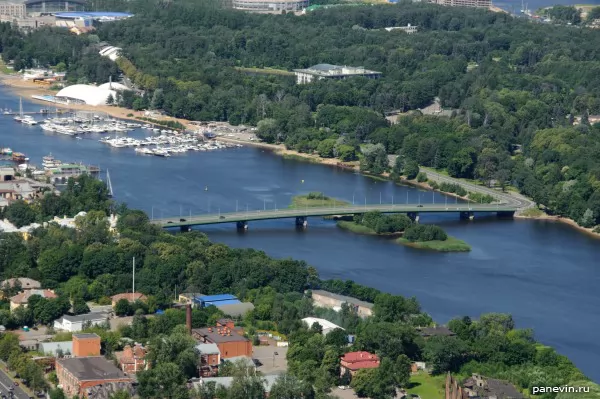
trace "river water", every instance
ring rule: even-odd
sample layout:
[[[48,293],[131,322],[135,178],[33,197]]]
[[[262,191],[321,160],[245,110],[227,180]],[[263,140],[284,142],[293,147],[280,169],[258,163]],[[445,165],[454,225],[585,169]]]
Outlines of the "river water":
[[[263,250],[272,256],[302,259],[317,267],[322,277],[348,279],[392,293],[417,297],[425,310],[441,323],[457,316],[467,315],[474,317],[486,312],[512,313],[519,327],[535,329],[537,339],[569,357],[591,378],[600,382],[600,343],[597,338],[600,325],[597,311],[600,307],[600,242],[562,224],[542,221],[504,220],[477,215],[474,221],[459,221],[457,215],[423,215],[420,221],[440,224],[451,234],[468,242],[473,247],[470,253],[446,254],[421,251],[397,245],[388,239],[356,235],[337,228],[333,222],[310,218],[307,230],[296,230],[293,220],[251,222],[246,233],[238,233],[234,225],[226,224],[202,228],[212,240],[236,247],[251,247]],[[136,154],[132,149],[113,149],[97,141],[100,136],[87,136],[81,140],[43,132],[40,127],[19,125],[8,116],[0,116],[0,146],[27,153],[33,163],[41,164],[41,157],[50,153],[64,161],[81,161],[109,169],[116,199],[127,203],[130,207],[143,209],[155,217],[232,211],[236,208],[254,210],[286,207],[294,195],[316,191],[359,204],[384,202],[409,203],[456,201],[440,195],[376,180],[336,168],[284,159],[261,149],[248,147],[210,152],[182,154],[167,159]],[[18,109],[18,99],[0,88],[0,106]],[[25,110],[38,110],[40,106],[24,102]],[[148,133],[141,130],[131,134],[140,137]]]

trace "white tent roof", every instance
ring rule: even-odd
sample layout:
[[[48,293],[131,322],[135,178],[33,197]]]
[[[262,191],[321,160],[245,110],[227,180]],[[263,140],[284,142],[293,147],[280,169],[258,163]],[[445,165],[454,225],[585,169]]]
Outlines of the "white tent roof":
[[[89,105],[105,105],[110,94],[116,99],[116,91],[89,85],[77,84],[75,85],[69,86],[59,91],[56,95],[56,97],[60,97],[82,101]]]
[[[130,90],[128,87],[120,83],[112,82],[108,82],[98,86],[98,87],[102,89],[111,90],[121,91],[126,90]]]

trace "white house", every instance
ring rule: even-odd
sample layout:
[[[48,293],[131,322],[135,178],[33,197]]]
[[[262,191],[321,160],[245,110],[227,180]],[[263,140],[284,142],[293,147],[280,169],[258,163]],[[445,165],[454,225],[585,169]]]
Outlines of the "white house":
[[[80,332],[83,328],[84,324],[91,323],[91,325],[98,325],[103,323],[108,320],[108,315],[105,313],[88,313],[83,315],[72,316],[66,315],[57,320],[54,321],[54,328],[57,330],[61,330],[71,332]]]

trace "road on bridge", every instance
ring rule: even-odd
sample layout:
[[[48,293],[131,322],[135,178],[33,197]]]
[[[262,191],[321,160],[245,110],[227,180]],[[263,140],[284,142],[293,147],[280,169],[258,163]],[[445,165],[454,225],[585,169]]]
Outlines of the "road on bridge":
[[[253,211],[248,211],[199,215],[188,217],[178,217],[153,219],[152,223],[165,227],[179,227],[214,224],[289,218],[302,218],[318,216],[348,215],[365,213],[371,211],[378,211],[384,213],[449,213],[472,212],[515,212],[519,208],[513,204],[500,203],[494,204],[453,204],[443,203],[441,204],[384,204],[357,206],[327,207],[315,207]]]

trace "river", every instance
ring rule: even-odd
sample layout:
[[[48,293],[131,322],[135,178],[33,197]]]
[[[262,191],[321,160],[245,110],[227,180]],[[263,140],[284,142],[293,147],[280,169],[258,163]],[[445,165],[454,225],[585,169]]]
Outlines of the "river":
[[[504,220],[476,215],[475,221],[459,221],[457,215],[423,215],[420,221],[440,224],[451,234],[469,243],[473,249],[470,253],[445,254],[421,251],[397,245],[388,239],[357,235],[338,229],[333,222],[310,218],[307,230],[296,230],[293,220],[251,222],[246,233],[238,233],[234,225],[226,224],[202,228],[212,240],[236,247],[251,247],[263,250],[272,256],[302,259],[317,267],[322,277],[348,279],[391,293],[417,297],[423,308],[441,324],[456,316],[468,315],[474,317],[486,312],[506,312],[512,314],[520,328],[534,328],[537,339],[569,357],[591,378],[600,382],[600,369],[596,366],[600,355],[600,343],[597,338],[600,325],[597,310],[600,306],[598,291],[600,284],[600,242],[566,225],[548,221]],[[155,217],[231,211],[237,208],[255,210],[287,207],[293,195],[317,191],[355,203],[404,202],[433,202],[456,201],[440,195],[373,179],[332,167],[285,159],[262,149],[248,147],[210,152],[184,154],[166,159],[136,154],[132,149],[113,149],[97,141],[99,135],[90,135],[81,140],[43,132],[38,126],[25,126],[15,123],[10,116],[0,116],[0,146],[27,153],[33,163],[41,164],[41,157],[50,153],[64,161],[81,161],[109,168],[116,199],[127,203],[130,207],[143,209]],[[0,106],[18,109],[18,99],[0,87]],[[40,106],[25,102],[25,110],[37,110]],[[141,130],[131,134],[138,137],[149,134]]]

